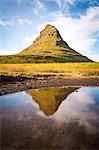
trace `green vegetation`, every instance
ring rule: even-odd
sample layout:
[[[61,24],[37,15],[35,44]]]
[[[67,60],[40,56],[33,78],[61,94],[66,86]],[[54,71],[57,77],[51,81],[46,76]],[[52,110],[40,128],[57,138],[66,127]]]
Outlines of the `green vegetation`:
[[[45,115],[49,116],[54,114],[57,110],[62,101],[65,100],[66,97],[71,93],[78,89],[79,88],[73,87],[69,87],[67,88],[56,88],[44,89],[34,90],[30,90],[26,91],[31,97],[32,95],[33,100],[36,101],[37,105],[38,103],[40,108],[44,113]]]
[[[24,50],[20,53],[16,55],[2,56],[0,56],[0,73],[1,75],[22,76],[26,77],[40,76],[52,75],[59,76],[68,76],[72,77],[77,76],[99,76],[99,63],[92,63],[92,61],[86,57],[84,56],[83,56],[74,50],[69,47],[67,43],[63,40],[59,32],[54,26],[48,25],[47,25],[44,30],[40,32],[40,34],[33,43],[33,44]],[[81,62],[79,63],[73,63],[75,62]],[[86,63],[80,63],[82,62],[88,62]]]
[[[76,78],[86,76],[91,77],[95,76],[93,77],[99,76],[99,63],[95,63],[91,62],[93,63],[49,63],[33,64],[0,64],[0,75],[17,76],[29,77],[33,77],[34,75],[38,76],[51,75],[59,76],[78,77]]]
[[[44,30],[40,32],[40,34],[33,43],[33,44],[29,46],[29,47],[25,49],[20,53],[16,55],[4,56],[0,56],[0,64],[6,64],[13,63],[11,64],[30,63],[52,63],[57,62],[61,63],[68,62],[91,62],[91,60],[84,56],[83,56],[74,50],[69,47],[67,43],[63,40],[59,32],[54,26],[48,25],[47,25]]]
[[[45,57],[43,54],[44,53],[45,53],[43,50],[42,55],[44,56],[38,55],[16,55],[4,56],[0,56],[0,64],[7,64],[11,63],[14,64],[18,64],[22,63],[20,64],[27,63],[51,63],[58,62],[62,63],[67,62],[86,62],[91,60],[88,60],[88,58],[81,56],[72,55],[68,56],[60,56],[63,55],[58,52],[53,55],[58,55],[60,55],[55,57],[53,56],[48,56],[51,55],[51,54],[50,50],[49,53],[47,50],[46,55]],[[56,51],[52,52],[52,54],[55,52]],[[67,53],[66,55],[68,55]]]

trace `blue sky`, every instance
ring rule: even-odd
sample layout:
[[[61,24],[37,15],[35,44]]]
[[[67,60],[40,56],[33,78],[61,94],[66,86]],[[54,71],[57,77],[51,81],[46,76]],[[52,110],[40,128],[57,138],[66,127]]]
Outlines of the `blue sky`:
[[[9,54],[14,54],[19,52],[31,44],[39,34],[40,31],[44,28],[46,24],[51,24],[57,27],[60,32],[64,40],[74,49],[82,54],[87,56],[92,59],[96,61],[99,61],[99,0],[0,0],[0,42],[0,55]]]

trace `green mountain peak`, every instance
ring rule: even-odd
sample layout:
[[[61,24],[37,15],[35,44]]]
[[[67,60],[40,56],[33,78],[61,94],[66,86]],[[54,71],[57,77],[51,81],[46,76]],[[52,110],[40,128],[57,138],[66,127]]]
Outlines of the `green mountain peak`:
[[[23,50],[18,54],[17,55],[5,56],[1,56],[0,59],[0,63],[36,63],[42,63],[59,62],[90,62],[91,60],[77,52],[71,48],[69,46],[63,39],[60,34],[58,30],[52,25],[48,24],[40,33],[39,35],[33,42],[30,46]]]
[[[67,43],[64,41],[63,40],[58,30],[53,26],[48,24],[40,33],[40,34],[35,40],[31,46],[27,48],[19,54],[25,55],[29,54],[38,55],[38,51],[39,53],[39,55],[43,53],[43,57],[45,54],[45,56],[47,55],[48,57],[48,53],[52,53],[53,54],[49,54],[53,56],[56,54],[57,57],[57,53],[61,54],[62,50],[61,52],[60,49],[64,50],[64,49],[68,48],[66,49],[70,49]],[[54,55],[53,53],[54,50]]]

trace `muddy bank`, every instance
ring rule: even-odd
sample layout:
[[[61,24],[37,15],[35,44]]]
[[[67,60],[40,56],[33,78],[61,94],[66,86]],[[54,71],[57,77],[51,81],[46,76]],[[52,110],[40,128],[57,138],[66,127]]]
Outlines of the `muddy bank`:
[[[22,77],[17,77],[5,76],[1,76],[0,81],[1,88],[0,89],[0,95],[2,95],[15,92],[22,91],[28,89],[34,89],[39,88],[52,87],[69,86],[99,86],[99,78],[76,78],[78,77],[74,78],[59,77],[51,76],[46,76],[42,77],[38,76],[37,78],[37,76],[29,79],[30,78]]]

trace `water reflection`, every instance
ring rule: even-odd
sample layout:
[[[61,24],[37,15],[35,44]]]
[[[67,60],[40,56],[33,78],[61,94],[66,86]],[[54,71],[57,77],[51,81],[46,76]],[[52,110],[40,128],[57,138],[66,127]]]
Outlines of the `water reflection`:
[[[5,150],[10,149],[22,149],[20,150],[27,149],[60,149],[64,150],[73,149],[99,149],[99,92],[99,87],[68,87],[66,88],[55,88],[35,90],[30,90],[11,94],[2,96],[0,96],[0,115],[1,125],[0,123],[1,129],[1,148]]]
[[[56,122],[57,123],[59,124],[73,122],[74,120],[78,122],[80,126],[86,127],[85,128],[88,132],[95,133],[93,132],[98,132],[99,128],[99,105],[97,105],[97,103],[99,104],[99,88],[81,88],[77,91],[79,92],[74,92],[68,96],[66,100],[64,101],[63,101],[58,110],[52,117]],[[96,91],[96,96],[95,94]]]
[[[65,88],[55,88],[45,89],[33,90],[29,90],[25,92],[32,96],[33,100],[37,103],[42,111],[43,111],[45,115],[49,116],[54,114],[57,110],[62,101],[65,100],[68,95],[78,89],[77,87],[69,87]]]

